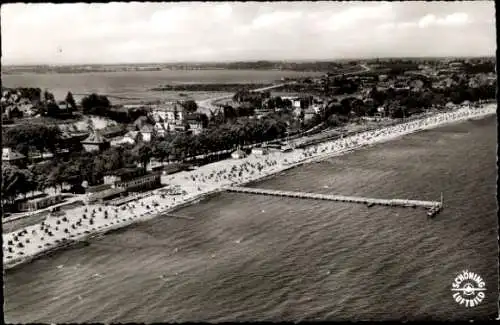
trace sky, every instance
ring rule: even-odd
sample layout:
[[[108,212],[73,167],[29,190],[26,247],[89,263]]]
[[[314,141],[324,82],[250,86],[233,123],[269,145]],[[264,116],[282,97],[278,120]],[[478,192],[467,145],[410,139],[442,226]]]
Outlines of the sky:
[[[154,3],[137,2],[119,3],[28,4],[20,3],[1,5],[1,28],[2,64],[58,64],[195,62],[261,60],[320,60],[389,57],[493,56],[496,48],[495,11],[494,1],[440,2],[301,2],[188,2]]]

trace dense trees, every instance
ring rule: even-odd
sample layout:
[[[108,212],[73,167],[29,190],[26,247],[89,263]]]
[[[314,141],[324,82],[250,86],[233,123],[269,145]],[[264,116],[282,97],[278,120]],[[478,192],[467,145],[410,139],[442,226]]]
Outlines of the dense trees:
[[[292,102],[288,99],[282,99],[280,96],[270,97],[266,104],[268,106],[266,107],[273,110],[276,109],[290,109],[292,106]]]
[[[35,150],[41,153],[45,151],[55,153],[62,143],[61,132],[57,126],[51,126],[40,124],[24,124],[16,127],[3,130],[3,145],[15,149],[26,156],[31,150]]]
[[[21,95],[21,97],[26,98],[31,102],[37,102],[41,101],[41,95],[42,93],[40,88],[17,88]]]
[[[96,115],[109,118],[119,123],[127,124],[131,123],[141,116],[147,116],[148,111],[145,107],[141,107],[130,109],[126,109],[122,107],[112,107],[111,103],[106,96],[100,95],[94,93],[90,95],[85,97],[81,101],[81,105],[83,109],[83,113],[86,114]],[[193,109],[192,103],[190,104],[190,109]]]
[[[151,160],[153,153],[153,149],[147,144],[141,144],[134,148],[134,157],[135,155],[137,161],[140,162],[144,170],[146,170],[147,166]]]
[[[193,113],[197,111],[198,107],[197,103],[193,100],[188,100],[181,102],[181,104],[185,110],[189,113]]]
[[[240,103],[244,103],[245,102],[250,103],[253,107],[258,108],[260,108],[264,99],[270,98],[270,93],[269,91],[259,92],[253,92],[247,89],[242,89],[238,91],[237,91],[233,97],[233,101]]]
[[[68,92],[65,99],[66,104],[68,105],[71,110],[76,110],[77,106],[75,101],[71,92]]]
[[[34,184],[32,174],[28,170],[24,169],[19,169],[18,167],[7,164],[2,164],[2,200],[11,204],[18,194],[23,194],[32,191],[34,188]]]
[[[93,94],[82,98],[81,103],[84,113],[89,114],[93,114],[102,116],[106,116],[108,111],[111,106],[111,104],[107,97],[93,93]]]
[[[44,100],[46,102],[55,102],[55,98],[54,95],[46,90],[45,90],[43,94]]]
[[[56,102],[54,95],[46,90],[43,93],[43,100],[36,100],[32,102],[38,110],[40,115],[55,118],[67,118],[71,117],[73,112],[76,108],[76,104],[70,92],[68,94],[66,98],[66,102],[60,102],[66,106],[63,110]],[[35,98],[39,97],[38,94],[38,89],[34,90],[36,91],[27,92],[27,95]]]

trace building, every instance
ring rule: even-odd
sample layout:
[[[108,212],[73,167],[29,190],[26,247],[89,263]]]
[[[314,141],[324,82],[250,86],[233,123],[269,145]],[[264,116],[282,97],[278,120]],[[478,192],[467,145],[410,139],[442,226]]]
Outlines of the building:
[[[410,87],[414,89],[422,90],[425,84],[424,81],[423,81],[419,79],[414,79],[409,82]]]
[[[203,127],[202,122],[196,119],[187,119],[187,122],[189,126],[189,129],[193,135],[197,135],[201,133],[203,129]]]
[[[304,110],[300,107],[294,107],[293,110],[293,114],[296,118],[300,118],[304,112]]]
[[[445,106],[445,108],[449,109],[453,109],[457,107],[456,106],[453,102],[448,102]]]
[[[468,84],[469,87],[472,88],[479,88],[480,86],[480,82],[475,78],[470,78]]]
[[[110,143],[111,147],[117,147],[127,145],[133,145],[135,144],[135,140],[133,138],[126,136],[122,136],[124,137],[117,137],[111,140]]]
[[[311,107],[310,107],[304,110],[304,120],[307,121],[311,119],[317,114],[315,110]]]
[[[161,174],[157,172],[145,175],[134,178],[127,180],[121,180],[115,183],[115,187],[119,189],[123,189],[123,190],[132,192],[139,191],[148,190],[157,187],[161,185]]]
[[[183,106],[179,103],[167,103],[157,107],[150,113],[150,117],[155,121],[154,128],[159,136],[163,136],[167,133],[174,131],[179,132],[185,131],[185,126],[188,119],[192,122],[193,121],[188,115]],[[192,124],[193,133],[199,133],[200,129],[198,123],[189,123],[189,120],[187,124]]]
[[[385,116],[386,112],[386,108],[382,106],[381,106],[377,108],[377,112],[378,116],[382,116],[381,117]]]
[[[105,175],[103,178],[103,180],[104,184],[114,186],[117,182],[121,181],[121,177],[117,175]]]
[[[147,116],[140,116],[133,122],[133,126],[135,130],[139,130],[145,125],[151,122]]]
[[[154,131],[159,137],[163,137],[168,133],[170,132],[170,128],[168,124],[168,123],[161,121],[156,121],[156,122],[153,127]]]
[[[268,153],[268,149],[264,147],[257,147],[252,149],[252,154],[261,156],[263,155],[267,155]]]
[[[63,202],[63,197],[60,195],[56,195],[54,196],[50,196],[18,202],[17,205],[18,210],[23,212],[28,211],[35,211],[41,209],[43,209],[56,204]]]
[[[234,159],[241,159],[246,157],[247,156],[245,152],[240,149],[238,149],[232,153],[231,156]]]
[[[160,118],[164,121],[170,124],[181,125],[184,121],[186,117],[186,113],[184,108],[181,104],[177,103],[168,103],[155,109],[152,113],[152,117],[156,120],[160,120]]]
[[[12,149],[7,147],[3,147],[2,150],[2,162],[4,163],[8,163],[14,165],[20,166],[24,166],[26,162],[26,157],[18,152]]]
[[[146,124],[142,126],[139,131],[141,133],[142,139],[145,142],[150,142],[154,131],[154,127],[149,124]]]
[[[292,103],[292,108],[294,109],[301,108],[301,99],[299,98],[294,98],[290,99]]]
[[[95,130],[93,130],[89,136],[85,139],[81,141],[81,143],[84,148],[87,152],[97,151],[101,151],[106,149],[110,147],[110,141],[109,141],[102,136],[99,131]]]
[[[255,109],[254,112],[255,117],[259,119],[274,112],[274,110],[270,109]]]
[[[451,62],[449,65],[450,70],[455,71],[460,71],[463,67],[463,63],[461,62]]]
[[[157,168],[155,169],[161,173],[160,180],[161,185],[168,185],[170,180],[170,175],[180,172],[185,170],[186,168],[184,165],[180,164],[172,164],[165,166],[161,166],[161,168]]]
[[[324,107],[324,105],[323,101],[319,100],[315,100],[311,106],[310,108],[317,114],[319,114],[323,111]]]
[[[382,75],[379,75],[379,81],[387,81],[388,79],[388,75],[384,74],[380,74]]]
[[[101,202],[105,200],[109,200],[120,196],[126,192],[123,188],[110,188],[108,189],[93,193],[87,197],[87,202],[90,203]]]

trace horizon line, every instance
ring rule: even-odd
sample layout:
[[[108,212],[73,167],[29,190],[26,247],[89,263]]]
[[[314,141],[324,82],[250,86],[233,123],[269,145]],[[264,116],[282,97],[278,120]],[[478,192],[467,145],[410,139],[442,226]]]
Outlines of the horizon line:
[[[195,61],[168,61],[146,62],[118,62],[112,63],[94,62],[72,63],[6,63],[0,62],[1,67],[13,67],[17,66],[21,67],[38,66],[72,66],[95,65],[140,65],[183,64],[220,64],[243,63],[256,63],[260,62],[279,63],[307,63],[324,62],[347,61],[362,61],[393,59],[443,59],[458,58],[463,59],[486,58],[496,58],[495,54],[491,54],[489,55],[461,55],[453,56],[449,55],[445,56],[383,56],[371,57],[355,58],[317,59],[259,59],[245,60]]]

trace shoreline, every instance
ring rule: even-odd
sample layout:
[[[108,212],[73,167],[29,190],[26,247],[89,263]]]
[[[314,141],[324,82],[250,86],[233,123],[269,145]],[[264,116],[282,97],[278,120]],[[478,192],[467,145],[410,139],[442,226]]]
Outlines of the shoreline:
[[[84,243],[87,240],[130,225],[152,219],[208,198],[212,195],[224,191],[225,187],[237,184],[241,186],[274,177],[279,173],[298,166],[335,156],[339,156],[364,147],[386,142],[412,133],[478,118],[483,118],[496,113],[496,104],[486,104],[479,108],[469,108],[465,107],[452,111],[439,113],[391,126],[364,132],[341,139],[329,140],[304,149],[298,149],[289,153],[274,152],[264,156],[251,156],[238,160],[224,160],[203,166],[196,170],[180,172],[169,177],[170,184],[180,186],[188,194],[175,196],[166,195],[162,197],[159,190],[150,191],[151,195],[128,204],[119,208],[95,204],[77,208],[67,211],[68,224],[78,218],[78,212],[85,217],[89,210],[94,209],[91,219],[96,218],[95,224],[83,225],[81,217],[77,223],[82,230],[75,229],[52,238],[52,244],[40,237],[35,232],[42,225],[36,224],[14,232],[3,234],[4,246],[4,269],[8,270],[52,253],[57,250]],[[5,244],[9,241],[14,245],[13,238],[22,237],[28,234],[25,245],[16,248],[18,255],[13,258],[14,250],[7,252]],[[55,222],[61,226],[61,217],[50,217],[45,220],[51,234],[54,225],[58,232]],[[148,205],[162,202],[161,207],[151,209]],[[114,209],[117,223],[107,214]],[[99,217],[95,214],[104,214],[104,219]],[[239,177],[235,176],[239,170]],[[120,217],[117,216],[120,209]]]

